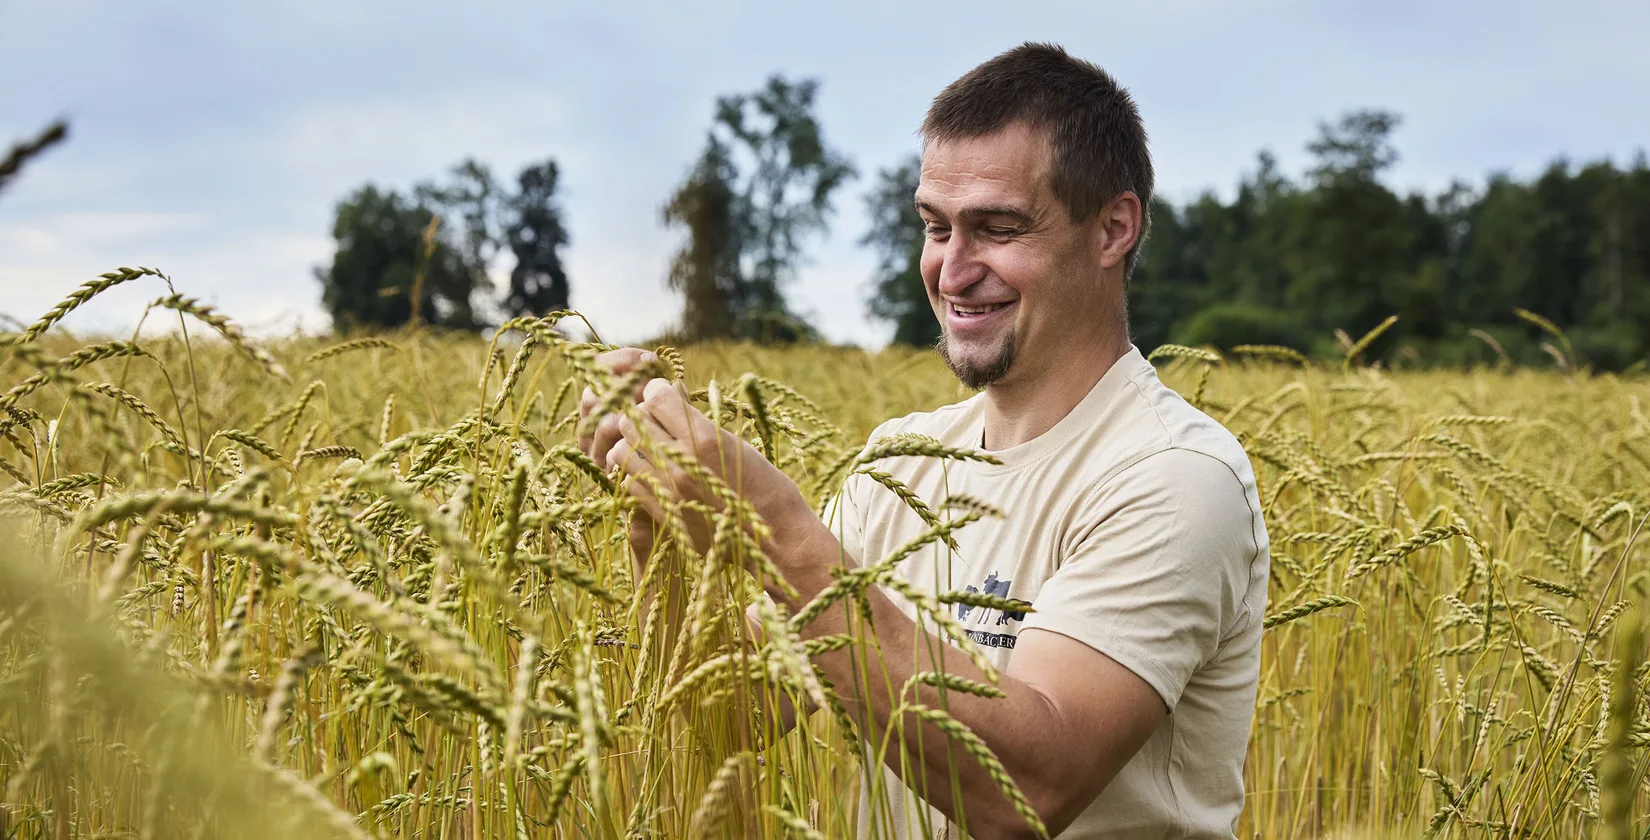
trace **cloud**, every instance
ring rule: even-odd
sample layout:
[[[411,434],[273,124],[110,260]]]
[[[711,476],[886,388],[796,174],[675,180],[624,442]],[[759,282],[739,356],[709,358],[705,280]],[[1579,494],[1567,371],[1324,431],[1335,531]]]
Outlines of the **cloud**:
[[[512,168],[546,153],[546,139],[565,133],[566,110],[556,98],[542,90],[516,90],[492,87],[484,89],[446,92],[435,97],[403,100],[336,100],[309,105],[290,118],[270,141],[266,155],[272,167],[301,183],[335,193],[345,186],[377,178],[396,186],[437,176],[466,156],[486,151],[486,162],[508,177]]]
[[[31,260],[52,258],[76,248],[127,246],[154,238],[184,232],[202,225],[204,218],[189,214],[108,211],[63,213],[0,229],[0,254],[6,254],[14,259]]]

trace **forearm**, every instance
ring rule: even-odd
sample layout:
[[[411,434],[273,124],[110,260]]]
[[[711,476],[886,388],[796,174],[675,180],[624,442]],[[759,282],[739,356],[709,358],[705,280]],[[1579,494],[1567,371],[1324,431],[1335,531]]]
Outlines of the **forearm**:
[[[812,658],[831,682],[871,748],[932,806],[957,821],[958,802],[967,802],[965,817],[969,833],[976,837],[1018,836],[1028,831],[1026,823],[989,772],[964,746],[913,708],[939,709],[967,727],[988,746],[1052,830],[1069,821],[1070,802],[1058,794],[1065,771],[1062,760],[1070,746],[1059,711],[1037,688],[1003,674],[997,684],[1005,696],[993,698],[911,682],[920,672],[941,673],[978,683],[989,683],[988,677],[969,657],[939,636],[910,619],[880,588],[866,590],[872,622],[870,628],[840,601],[803,629],[804,639],[846,633],[861,641],[874,635],[875,644],[857,644]],[[833,539],[815,538],[806,545],[789,550],[807,555],[786,557],[789,568],[825,570],[841,562],[840,547]],[[791,606],[797,610],[832,581],[828,574],[798,575],[790,581],[802,596]]]

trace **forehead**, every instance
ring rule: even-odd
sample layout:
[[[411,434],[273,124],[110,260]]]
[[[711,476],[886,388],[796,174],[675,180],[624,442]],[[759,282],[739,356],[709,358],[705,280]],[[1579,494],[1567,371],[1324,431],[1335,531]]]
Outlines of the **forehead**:
[[[1052,162],[1052,148],[1046,133],[1032,129],[1020,122],[994,133],[978,137],[930,141],[925,146],[917,196],[919,202],[939,206],[980,201],[1034,203],[1053,198],[1048,176]]]

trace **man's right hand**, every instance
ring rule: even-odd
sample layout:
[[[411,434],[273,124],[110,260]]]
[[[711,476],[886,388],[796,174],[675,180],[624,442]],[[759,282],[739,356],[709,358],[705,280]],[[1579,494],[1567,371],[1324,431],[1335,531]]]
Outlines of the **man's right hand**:
[[[604,469],[609,469],[608,457],[616,443],[622,439],[619,422],[622,415],[611,412],[597,419],[592,426],[591,415],[599,409],[600,397],[587,387],[583,392],[579,406],[580,417],[578,447]],[[624,377],[637,367],[658,358],[654,353],[636,348],[623,348],[601,353],[595,360],[596,364],[607,369],[616,377]],[[632,397],[633,402],[640,402],[645,383],[640,383]]]
[[[611,412],[593,420],[592,415],[599,409],[600,397],[588,388],[583,391],[579,406],[580,414],[578,448],[603,469],[611,469],[608,459],[616,443],[623,439],[620,430],[621,413]],[[638,575],[644,573],[644,566],[652,551],[655,529],[654,520],[645,512],[636,508],[629,515],[628,536]],[[636,348],[623,348],[601,353],[595,360],[597,364],[608,369],[615,377],[623,377],[639,366],[657,358],[654,353]],[[640,401],[644,382],[631,397],[633,401]]]

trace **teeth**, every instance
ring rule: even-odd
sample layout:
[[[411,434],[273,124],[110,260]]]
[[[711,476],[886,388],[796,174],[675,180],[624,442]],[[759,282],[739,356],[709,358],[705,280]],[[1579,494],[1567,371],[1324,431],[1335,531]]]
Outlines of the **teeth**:
[[[1002,308],[1008,304],[996,304],[980,307],[966,307],[959,305],[953,304],[954,310],[960,314],[971,315],[988,313]]]

